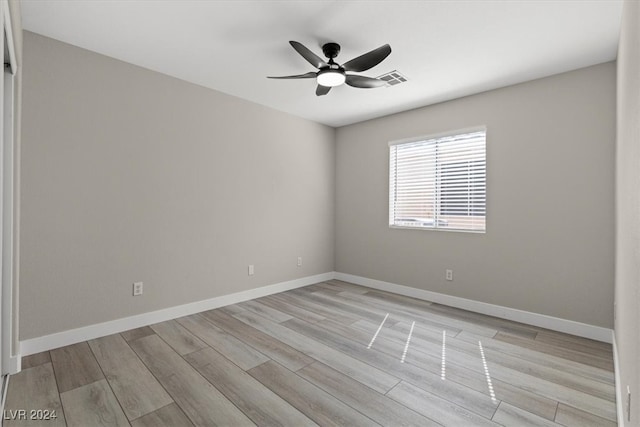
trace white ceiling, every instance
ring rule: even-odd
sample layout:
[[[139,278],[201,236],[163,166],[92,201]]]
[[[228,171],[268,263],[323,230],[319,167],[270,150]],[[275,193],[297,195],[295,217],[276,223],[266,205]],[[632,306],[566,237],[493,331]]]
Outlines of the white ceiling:
[[[623,0],[598,0],[356,1],[265,1],[119,0],[23,0],[22,5],[24,29],[302,117],[336,127],[616,59]],[[322,43],[333,41],[343,46],[337,62],[342,63],[388,42],[394,50],[387,59],[369,71],[360,74],[374,77],[397,69],[410,80],[405,84],[375,89],[358,89],[346,86],[335,87],[326,97],[315,96],[315,80],[270,80],[267,75],[285,75],[305,73],[315,69],[290,47],[288,40],[299,41],[322,57]]]

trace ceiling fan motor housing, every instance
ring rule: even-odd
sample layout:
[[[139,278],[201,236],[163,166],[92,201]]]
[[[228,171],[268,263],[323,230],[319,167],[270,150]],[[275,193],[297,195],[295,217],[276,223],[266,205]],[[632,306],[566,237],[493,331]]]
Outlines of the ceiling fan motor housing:
[[[341,48],[339,44],[331,42],[332,43],[327,43],[322,46],[322,49],[324,54],[327,58],[332,59],[338,56],[340,49]]]

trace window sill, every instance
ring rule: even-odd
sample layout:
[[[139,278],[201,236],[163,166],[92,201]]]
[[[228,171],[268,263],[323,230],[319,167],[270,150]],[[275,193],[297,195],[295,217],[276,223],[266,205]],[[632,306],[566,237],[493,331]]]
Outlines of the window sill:
[[[432,227],[415,227],[407,226],[389,225],[389,229],[401,229],[427,231],[453,232],[463,233],[478,234],[486,234],[486,230],[471,230],[451,228],[446,228],[442,227],[438,228]]]

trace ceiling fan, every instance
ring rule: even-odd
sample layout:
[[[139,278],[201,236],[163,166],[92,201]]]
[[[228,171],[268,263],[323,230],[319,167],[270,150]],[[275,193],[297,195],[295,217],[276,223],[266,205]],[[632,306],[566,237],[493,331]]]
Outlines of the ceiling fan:
[[[358,88],[374,88],[384,86],[386,82],[379,79],[346,73],[350,71],[357,72],[365,71],[375,66],[385,59],[392,52],[388,43],[380,47],[342,64],[334,62],[340,51],[340,45],[336,43],[327,43],[322,46],[323,53],[329,60],[325,61],[300,43],[295,41],[290,41],[291,46],[305,59],[320,71],[297,75],[274,77],[267,77],[275,79],[297,79],[316,78],[318,85],[316,91],[317,96],[327,95],[331,88],[345,83],[350,86]]]

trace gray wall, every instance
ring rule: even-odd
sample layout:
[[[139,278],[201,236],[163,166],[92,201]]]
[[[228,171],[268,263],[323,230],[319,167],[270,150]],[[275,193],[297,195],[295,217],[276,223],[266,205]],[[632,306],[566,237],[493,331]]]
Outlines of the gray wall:
[[[20,339],[25,339],[334,270],[335,129],[279,112],[28,32],[24,36],[24,93],[22,157],[21,316]],[[133,281],[144,281],[144,296],[131,297]],[[247,276],[247,264],[255,264],[255,276]],[[297,256],[303,256],[304,266],[296,267]]]
[[[334,270],[606,327],[613,325],[613,217],[615,106],[615,64],[609,63],[346,127],[336,130],[27,32],[25,36],[21,219],[21,340]],[[388,141],[477,125],[488,126],[488,217],[486,234],[388,229]],[[132,282],[145,282],[145,296],[131,297]],[[444,281],[444,269],[454,269],[454,282]],[[247,277],[247,264],[256,264],[256,276]],[[304,257],[304,267],[296,268],[296,256]]]
[[[632,425],[640,425],[640,412],[638,396],[640,392],[640,340],[638,307],[640,306],[640,115],[640,5],[637,1],[627,1],[624,6],[618,56],[617,81],[617,130],[616,153],[616,244],[615,291],[616,313],[615,330],[618,352],[621,384],[617,385],[623,392],[625,419],[627,408],[626,387],[629,386],[634,400],[632,404]]]
[[[608,63],[337,129],[336,202],[336,271],[610,328],[613,324],[615,72],[615,63]],[[487,233],[483,234],[388,229],[388,141],[471,127],[477,125],[487,125]],[[445,271],[453,268],[454,282],[445,282]]]

